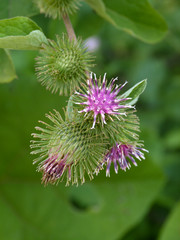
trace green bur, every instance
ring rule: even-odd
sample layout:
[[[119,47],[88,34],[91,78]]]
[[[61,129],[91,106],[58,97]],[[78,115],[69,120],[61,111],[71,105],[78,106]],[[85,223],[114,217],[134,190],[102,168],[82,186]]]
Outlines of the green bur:
[[[36,0],[35,2],[38,7],[39,8],[41,13],[45,13],[45,15],[51,17],[55,19],[57,18],[61,18],[61,16],[66,14],[70,14],[74,13],[78,9],[79,1],[80,0]]]
[[[98,131],[92,131],[89,127],[91,123],[88,124],[88,122],[70,121],[66,115],[66,121],[64,121],[59,113],[55,111],[56,112],[46,116],[53,122],[53,126],[45,123],[46,128],[37,127],[35,128],[41,132],[39,133],[35,133],[32,135],[40,140],[32,141],[31,148],[37,148],[31,154],[41,154],[38,158],[34,160],[34,163],[40,162],[37,170],[43,172],[43,176],[42,181],[46,184],[49,182],[53,184],[64,179],[64,176],[67,175],[66,186],[70,183],[78,185],[80,179],[82,185],[85,181],[85,175],[88,175],[90,179],[93,179],[93,174],[95,170],[99,165],[106,151],[107,140],[103,134],[99,134]]]
[[[92,57],[90,53],[86,51],[86,49],[82,43],[82,42],[79,38],[76,42],[75,40],[70,41],[65,34],[61,39],[58,35],[57,37],[57,44],[54,40],[49,40],[49,45],[44,45],[41,51],[41,56],[37,57],[36,62],[36,68],[37,76],[42,85],[46,86],[46,89],[51,90],[53,93],[58,91],[60,95],[64,94],[66,95],[70,93],[76,89],[82,82],[86,80],[87,76],[86,74],[93,65],[92,62]]]

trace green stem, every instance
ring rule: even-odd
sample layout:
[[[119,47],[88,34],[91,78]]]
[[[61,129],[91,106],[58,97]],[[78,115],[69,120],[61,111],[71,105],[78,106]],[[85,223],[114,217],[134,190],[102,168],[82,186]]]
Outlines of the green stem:
[[[70,41],[74,40],[75,42],[77,40],[76,37],[73,27],[70,20],[69,16],[66,14],[67,15],[63,15],[62,17],[67,31],[69,39],[70,39]]]
[[[71,42],[73,39],[76,43],[77,40],[73,27],[70,20],[69,16],[66,14],[67,15],[63,15],[62,18],[64,22],[66,28],[67,34],[68,32],[68,36]],[[89,72],[86,71],[87,78],[89,78]]]

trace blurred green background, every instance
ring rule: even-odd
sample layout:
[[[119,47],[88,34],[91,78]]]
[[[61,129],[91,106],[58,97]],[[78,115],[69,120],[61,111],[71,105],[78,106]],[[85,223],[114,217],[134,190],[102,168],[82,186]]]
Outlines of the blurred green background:
[[[169,32],[161,42],[151,45],[142,42],[123,32],[119,31],[99,17],[86,4],[82,4],[79,13],[72,20],[76,33],[86,39],[93,36],[99,44],[94,53],[96,57],[96,66],[93,70],[98,75],[102,75],[106,72],[109,79],[118,76],[120,84],[128,80],[127,89],[143,79],[148,78],[147,88],[138,101],[137,108],[141,123],[141,137],[144,141],[145,147],[149,152],[146,156],[146,160],[138,164],[137,168],[133,167],[127,173],[120,171],[118,175],[112,174],[111,178],[105,178],[105,170],[91,182],[87,181],[83,186],[66,188],[62,182],[57,186],[49,186],[45,187],[41,185],[41,174],[36,172],[36,166],[32,165],[29,145],[34,128],[39,120],[45,120],[45,114],[53,109],[59,110],[62,114],[62,108],[66,106],[68,98],[51,94],[37,82],[34,69],[35,59],[39,52],[33,51],[11,51],[18,78],[8,84],[0,84],[0,164],[0,239],[5,240],[82,240],[152,240],[156,239],[163,240],[180,240],[180,234],[180,86],[180,2],[176,0],[155,1],[150,1],[167,21]],[[55,35],[66,31],[63,24],[58,21],[46,18],[42,15],[38,15],[31,18],[41,27],[48,38],[55,39]]]

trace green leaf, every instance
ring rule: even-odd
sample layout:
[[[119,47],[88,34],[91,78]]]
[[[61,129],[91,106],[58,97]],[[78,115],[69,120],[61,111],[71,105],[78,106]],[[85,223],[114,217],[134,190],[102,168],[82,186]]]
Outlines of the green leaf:
[[[112,1],[106,0],[85,0],[100,16],[104,18],[112,24],[119,29],[124,31],[139,39],[144,41],[148,43],[154,43],[160,41],[165,35],[167,31],[167,27],[166,23],[156,10],[152,8],[152,7],[147,0],[140,0],[136,1],[132,0],[110,0]]]
[[[23,235],[27,236],[26,239],[35,239],[72,240],[76,239],[81,240],[97,240],[101,239],[106,240],[117,239],[121,237],[132,227],[143,218],[155,197],[162,187],[162,176],[158,169],[150,163],[144,162],[142,166],[127,173],[120,172],[118,176],[113,176],[109,179],[105,177],[105,172],[91,183],[87,183],[82,186],[65,188],[62,183],[58,186],[44,188],[40,183],[26,179],[10,179],[5,183],[0,184],[0,208],[2,221],[0,226],[0,230],[2,239],[15,240],[21,240]],[[68,230],[70,225],[70,232]]]
[[[7,50],[1,49],[0,50],[0,83],[6,83],[10,82],[17,77],[16,75],[14,66],[12,62],[11,57]]]
[[[15,17],[15,18],[0,20],[0,48],[14,49],[17,50],[37,50],[41,47],[42,43],[47,43],[47,39],[38,25],[30,19],[26,17]]]
[[[159,238],[157,239],[162,240],[168,240],[170,239],[175,240],[179,240],[180,238],[180,202],[177,203],[177,204],[170,215],[163,227]]]
[[[3,1],[5,0],[0,0],[0,19],[7,18],[9,18],[17,16],[27,16],[29,17],[39,13],[39,10],[38,10],[33,2],[34,1],[26,0],[9,0]]]
[[[166,148],[172,149],[176,149],[180,148],[180,129],[176,129],[176,130],[169,131],[167,135],[166,135],[164,139],[164,143],[166,144]]]
[[[135,85],[119,97],[127,98],[125,97],[132,98],[129,100],[127,100],[127,103],[131,105],[134,105],[138,100],[139,96],[143,93],[145,89],[147,84],[147,80],[145,80],[147,79],[143,80]]]
[[[103,4],[103,0],[85,0],[85,2],[87,2],[99,15],[112,23],[113,22],[106,12],[106,8],[104,2]]]

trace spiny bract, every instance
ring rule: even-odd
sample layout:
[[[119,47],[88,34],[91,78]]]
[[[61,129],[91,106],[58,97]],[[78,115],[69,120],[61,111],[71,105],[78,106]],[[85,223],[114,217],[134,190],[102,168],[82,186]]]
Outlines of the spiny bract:
[[[39,140],[32,141],[31,148],[37,148],[30,153],[40,155],[36,160],[35,158],[34,163],[39,162],[38,171],[43,172],[42,182],[46,184],[49,183],[55,183],[63,180],[64,176],[67,175],[66,184],[67,186],[70,183],[78,185],[79,180],[82,185],[85,181],[85,174],[89,175],[89,178],[92,179],[94,171],[98,167],[103,156],[106,152],[106,141],[102,134],[99,135],[96,131],[92,131],[89,127],[87,122],[77,122],[68,120],[66,115],[66,121],[64,121],[59,113],[56,110],[55,113],[51,113],[47,116],[51,121],[51,125],[43,123],[46,127],[45,128],[37,127],[35,128],[40,132],[32,135]]]
[[[70,14],[74,13],[78,9],[79,3],[81,1],[77,0],[34,0],[34,1],[40,10],[41,13],[45,13],[45,15],[53,18],[54,19],[63,17],[61,16],[63,15]]]
[[[54,40],[49,40],[49,45],[44,45],[41,51],[41,56],[36,58],[36,71],[38,79],[47,89],[52,91],[56,93],[58,91],[60,95],[64,94],[66,95],[70,93],[76,89],[79,86],[81,82],[85,81],[87,77],[86,72],[88,72],[89,68],[93,66],[92,62],[93,58],[90,53],[86,51],[86,49],[83,44],[81,39],[75,40],[70,41],[66,35],[61,38],[57,35],[57,44]]]

